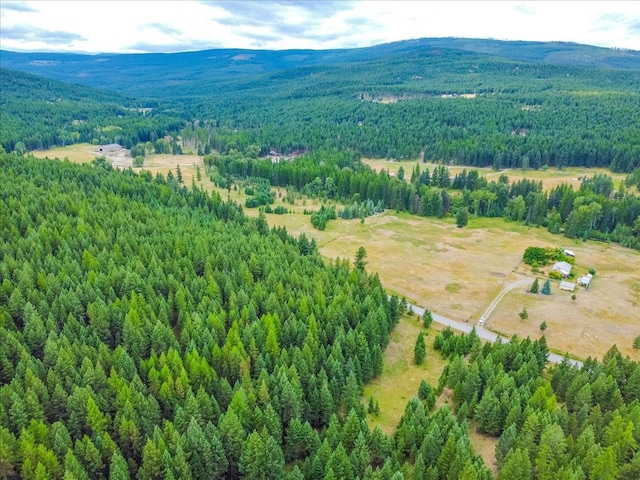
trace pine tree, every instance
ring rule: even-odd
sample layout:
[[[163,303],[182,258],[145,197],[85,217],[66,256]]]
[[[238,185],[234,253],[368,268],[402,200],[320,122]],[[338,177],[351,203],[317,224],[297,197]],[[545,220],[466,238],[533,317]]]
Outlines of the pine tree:
[[[432,314],[429,310],[425,310],[425,311],[422,317],[423,325],[424,328],[427,329],[429,328],[433,320],[433,318]]]
[[[358,250],[356,254],[354,266],[355,269],[359,271],[364,271],[367,263],[365,260],[367,256],[367,254],[365,248],[361,246]]]
[[[424,378],[419,385],[418,394],[418,398],[422,400],[425,400],[431,392],[431,388]]]
[[[266,478],[264,470],[266,462],[264,440],[258,432],[252,432],[249,436],[247,440],[244,444],[244,448],[240,460],[239,468],[244,477],[244,478],[253,480]]]
[[[529,480],[532,476],[532,467],[528,452],[528,449],[521,450],[519,447],[515,450],[511,450],[507,455],[498,476],[498,480]]]
[[[541,292],[542,294],[546,295],[550,295],[551,293],[550,285],[550,281],[548,278],[543,285]]]
[[[530,289],[530,293],[537,294],[539,293],[539,281],[537,277],[532,284]]]
[[[501,433],[503,420],[501,406],[500,402],[492,390],[487,390],[475,409],[474,419],[478,422],[480,431],[496,436]]]
[[[501,465],[511,450],[516,441],[517,435],[517,429],[515,423],[511,423],[502,433],[495,447],[495,455],[497,464]]]
[[[467,207],[460,207],[462,208],[458,208],[456,215],[456,225],[458,228],[462,228],[466,226],[467,226],[468,222],[469,213]]]
[[[109,469],[109,480],[129,480],[130,478],[128,467],[126,461],[119,451],[116,451],[112,456]]]
[[[375,401],[373,397],[374,396],[370,396],[368,404],[367,413],[372,414],[376,413],[375,412]]]
[[[426,348],[424,338],[424,333],[420,332],[416,341],[414,349],[414,361],[417,365],[421,365],[424,361],[426,354]]]
[[[616,456],[613,447],[610,446],[605,449],[595,458],[591,474],[591,478],[602,480],[613,480],[618,478],[618,467],[616,461]]]

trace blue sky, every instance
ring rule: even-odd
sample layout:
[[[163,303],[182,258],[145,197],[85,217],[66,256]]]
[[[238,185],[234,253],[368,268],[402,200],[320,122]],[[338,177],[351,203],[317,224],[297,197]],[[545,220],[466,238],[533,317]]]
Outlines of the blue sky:
[[[320,49],[361,47],[401,40],[426,37],[463,37],[508,40],[567,41],[599,46],[640,50],[640,2],[636,1],[544,1],[524,2],[490,1],[305,1],[301,0],[261,1],[20,1],[1,0],[0,5],[0,48],[15,51],[40,51],[94,53],[129,53],[189,51],[216,48],[277,49]]]

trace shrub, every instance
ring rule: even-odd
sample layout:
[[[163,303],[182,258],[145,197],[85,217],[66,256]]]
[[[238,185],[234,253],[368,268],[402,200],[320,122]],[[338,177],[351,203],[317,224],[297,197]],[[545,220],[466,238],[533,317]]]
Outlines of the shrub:
[[[526,264],[531,265],[536,267],[540,265],[545,265],[547,262],[547,256],[546,249],[542,247],[527,247],[524,254],[523,259]]]
[[[557,271],[551,271],[549,274],[549,278],[559,280],[561,280],[563,277],[561,273]]]
[[[286,207],[282,206],[277,206],[273,211],[273,213],[280,215],[286,214],[290,212],[289,211]]]
[[[565,261],[571,264],[574,264],[575,258],[565,254],[563,250],[559,248],[545,247],[527,247],[523,256],[523,261],[527,264],[536,267],[544,266],[551,261]]]

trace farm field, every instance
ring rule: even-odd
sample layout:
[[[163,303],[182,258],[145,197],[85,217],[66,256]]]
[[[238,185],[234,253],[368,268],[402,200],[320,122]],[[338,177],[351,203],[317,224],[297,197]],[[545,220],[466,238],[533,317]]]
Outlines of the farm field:
[[[505,335],[538,338],[540,322],[547,321],[548,329],[545,333],[550,348],[559,353],[570,352],[578,357],[601,356],[614,344],[626,355],[638,360],[640,352],[631,348],[632,341],[640,332],[640,288],[640,252],[615,245],[592,241],[585,243],[550,234],[544,228],[534,228],[497,218],[471,218],[465,230],[456,228],[453,218],[439,220],[390,211],[360,220],[337,220],[329,222],[325,231],[314,230],[308,216],[302,215],[303,209],[319,209],[320,201],[297,198],[295,206],[284,202],[284,189],[277,189],[275,206],[282,205],[295,213],[286,215],[266,214],[270,226],[285,226],[294,235],[304,234],[315,239],[324,258],[353,258],[358,247],[363,245],[367,252],[368,269],[377,272],[386,289],[435,312],[455,320],[476,323],[487,307],[505,286],[519,280],[536,278],[521,261],[524,250],[529,246],[568,247],[576,253],[576,278],[594,267],[597,272],[590,290],[576,289],[576,301],[571,300],[571,295],[558,290],[558,282],[552,282],[552,296],[528,294],[524,288],[512,290],[498,305],[485,326]],[[194,155],[148,155],[143,169],[164,174],[180,165],[185,185],[191,185],[202,158]],[[81,144],[33,154],[40,157],[58,157],[80,162],[91,161],[96,155],[92,144]],[[228,192],[213,185],[202,170],[201,185],[243,205],[246,198],[242,187]],[[409,175],[414,162],[377,161],[379,165],[404,165]],[[586,169],[565,169],[567,175],[595,173]],[[530,318],[523,322],[517,315],[525,306]],[[257,216],[258,209],[244,209],[249,216]]]

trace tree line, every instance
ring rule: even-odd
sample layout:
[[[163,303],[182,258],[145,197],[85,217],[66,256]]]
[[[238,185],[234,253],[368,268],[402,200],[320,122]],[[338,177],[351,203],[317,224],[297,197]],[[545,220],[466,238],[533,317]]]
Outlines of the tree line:
[[[307,154],[289,161],[274,162],[267,158],[247,157],[237,150],[227,155],[213,154],[203,157],[210,176],[267,179],[272,186],[291,187],[315,197],[335,199],[347,204],[360,201],[369,201],[397,211],[406,211],[412,214],[442,218],[448,215],[467,212],[466,219],[460,226],[465,226],[469,216],[498,217],[546,228],[552,233],[562,233],[569,238],[593,239],[616,242],[630,248],[640,249],[640,197],[622,187],[615,192],[612,178],[605,174],[586,175],[577,191],[570,185],[562,184],[547,192],[543,190],[542,183],[527,179],[511,182],[506,174],[501,174],[497,181],[489,181],[476,170],[463,170],[452,177],[447,167],[441,164],[431,170],[418,162],[409,176],[402,169],[396,177],[383,170],[378,173],[362,162],[357,154],[350,152],[324,150]]]

